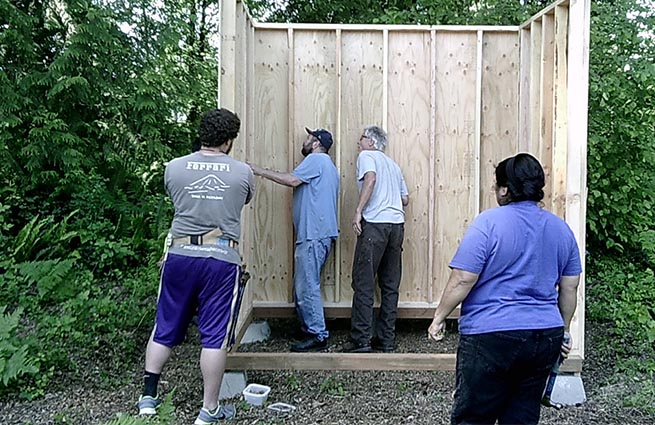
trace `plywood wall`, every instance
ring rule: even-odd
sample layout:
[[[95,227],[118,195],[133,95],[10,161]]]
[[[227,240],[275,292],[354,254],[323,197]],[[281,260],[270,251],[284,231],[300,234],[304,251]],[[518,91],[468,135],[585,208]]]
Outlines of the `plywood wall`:
[[[388,155],[401,166],[411,195],[406,217],[400,307],[424,317],[438,303],[449,272],[447,265],[472,219],[481,211],[495,206],[493,170],[498,161],[525,150],[541,160],[547,175],[545,207],[569,221],[580,244],[584,248],[586,121],[586,91],[576,98],[571,95],[573,72],[587,79],[588,59],[588,2],[557,2],[519,27],[454,27],[252,24],[241,11],[227,9],[237,24],[223,25],[221,104],[238,110],[246,126],[235,147],[237,157],[280,171],[290,171],[302,161],[300,150],[306,135],[304,127],[329,129],[336,139],[330,154],[340,173],[339,223],[341,232],[323,273],[323,296],[326,307],[351,307],[351,269],[356,238],[350,226],[358,196],[355,175],[358,136],[366,125],[377,124],[389,131]],[[244,256],[255,277],[250,292],[251,301],[260,306],[293,307],[292,289],[294,236],[291,215],[292,189],[258,178],[257,195],[244,218]],[[583,333],[583,311],[575,317],[578,335]],[[577,113],[585,126],[570,126],[571,116]],[[576,34],[570,27],[583,28]]]
[[[410,204],[407,208],[400,303],[403,308],[436,306],[448,275],[447,265],[468,225],[481,209],[492,206],[491,181],[494,164],[518,150],[519,32],[505,29],[388,29],[318,28],[310,26],[284,27],[272,25],[254,29],[254,79],[253,136],[249,161],[280,171],[290,171],[301,162],[300,148],[306,136],[304,127],[329,129],[335,136],[335,145],[330,153],[340,173],[339,223],[341,233],[323,273],[323,298],[327,306],[349,307],[351,303],[351,270],[356,238],[350,225],[358,197],[355,172],[359,136],[366,125],[375,124],[386,128],[390,140],[387,154],[401,166],[410,192]],[[255,302],[275,306],[292,306],[293,246],[293,229],[290,216],[293,190],[265,180],[258,180],[258,195],[252,207],[254,213],[251,233],[255,240],[248,253],[257,277],[253,289]]]

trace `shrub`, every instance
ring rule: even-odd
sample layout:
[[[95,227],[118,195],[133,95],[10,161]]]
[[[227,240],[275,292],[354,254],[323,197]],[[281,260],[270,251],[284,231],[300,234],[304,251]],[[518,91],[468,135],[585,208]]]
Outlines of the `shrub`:
[[[588,263],[587,290],[587,311],[589,319],[611,323],[612,327],[612,344],[621,355],[635,357],[640,361],[631,364],[636,368],[646,370],[655,370],[655,308],[655,275],[652,269],[630,259],[616,256],[599,259],[590,259]],[[618,344],[616,340],[625,342]]]

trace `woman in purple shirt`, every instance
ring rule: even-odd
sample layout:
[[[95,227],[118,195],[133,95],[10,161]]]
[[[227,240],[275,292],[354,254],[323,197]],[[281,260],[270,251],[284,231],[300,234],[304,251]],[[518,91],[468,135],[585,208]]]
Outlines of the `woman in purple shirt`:
[[[469,423],[532,424],[539,421],[541,397],[549,374],[561,351],[565,357],[570,350],[571,342],[564,343],[564,333],[568,334],[570,324],[576,305],[579,278],[582,271],[578,247],[572,231],[562,219],[542,208],[545,181],[543,168],[533,156],[523,153],[503,160],[495,169],[495,192],[499,207],[483,211],[470,225],[450,265],[452,271],[428,332],[431,339],[438,341],[443,337],[446,318],[458,304],[462,304],[459,322],[460,338],[457,355],[455,400],[451,416],[452,424]]]

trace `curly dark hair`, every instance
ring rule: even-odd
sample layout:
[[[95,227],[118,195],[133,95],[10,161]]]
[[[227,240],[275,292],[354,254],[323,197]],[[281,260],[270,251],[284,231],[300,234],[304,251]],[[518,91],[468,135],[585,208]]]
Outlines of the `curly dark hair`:
[[[240,126],[240,119],[236,114],[223,108],[208,111],[203,115],[199,129],[199,141],[202,146],[213,147],[218,147],[237,137]]]
[[[507,158],[499,163],[495,170],[496,185],[500,187],[507,187],[509,191],[510,197],[512,202],[525,201],[523,200],[541,201],[544,196],[545,177],[543,169],[538,160],[531,155],[526,153],[521,153],[513,157]]]

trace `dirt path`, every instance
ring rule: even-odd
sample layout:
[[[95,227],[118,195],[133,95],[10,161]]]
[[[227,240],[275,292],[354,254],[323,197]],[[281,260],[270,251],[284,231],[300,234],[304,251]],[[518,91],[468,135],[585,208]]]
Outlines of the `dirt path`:
[[[267,403],[282,401],[298,407],[291,415],[280,416],[262,408],[250,407],[239,399],[231,400],[238,408],[237,419],[231,423],[257,424],[448,424],[454,381],[454,372],[413,372],[249,371],[248,381],[262,383],[273,387]],[[135,402],[140,390],[141,359],[135,359],[134,369],[116,377],[122,383],[107,385],[99,378],[94,378],[86,385],[76,382],[60,382],[42,399],[30,402],[14,398],[0,400],[0,424],[101,424],[116,418],[119,413],[135,414]],[[600,331],[600,327],[588,326],[587,355],[583,375],[588,401],[581,406],[560,410],[542,409],[542,424],[642,424],[655,423],[655,417],[642,414],[639,410],[624,406],[624,400],[633,394],[634,388],[612,374],[613,367],[595,347],[594,331]],[[160,391],[164,394],[173,393],[174,410],[172,424],[191,424],[200,406],[201,381],[198,366],[199,349],[195,342],[189,342],[175,350],[163,377]],[[422,322],[410,321],[399,323],[398,352],[421,351],[427,349],[424,343],[425,330]],[[283,337],[288,333],[289,323],[283,321],[272,322],[273,338],[269,343],[250,346],[248,350],[284,350],[288,342]],[[335,329],[332,336],[334,350],[346,338],[347,330]],[[446,352],[454,347],[457,337],[451,334],[441,348]]]

